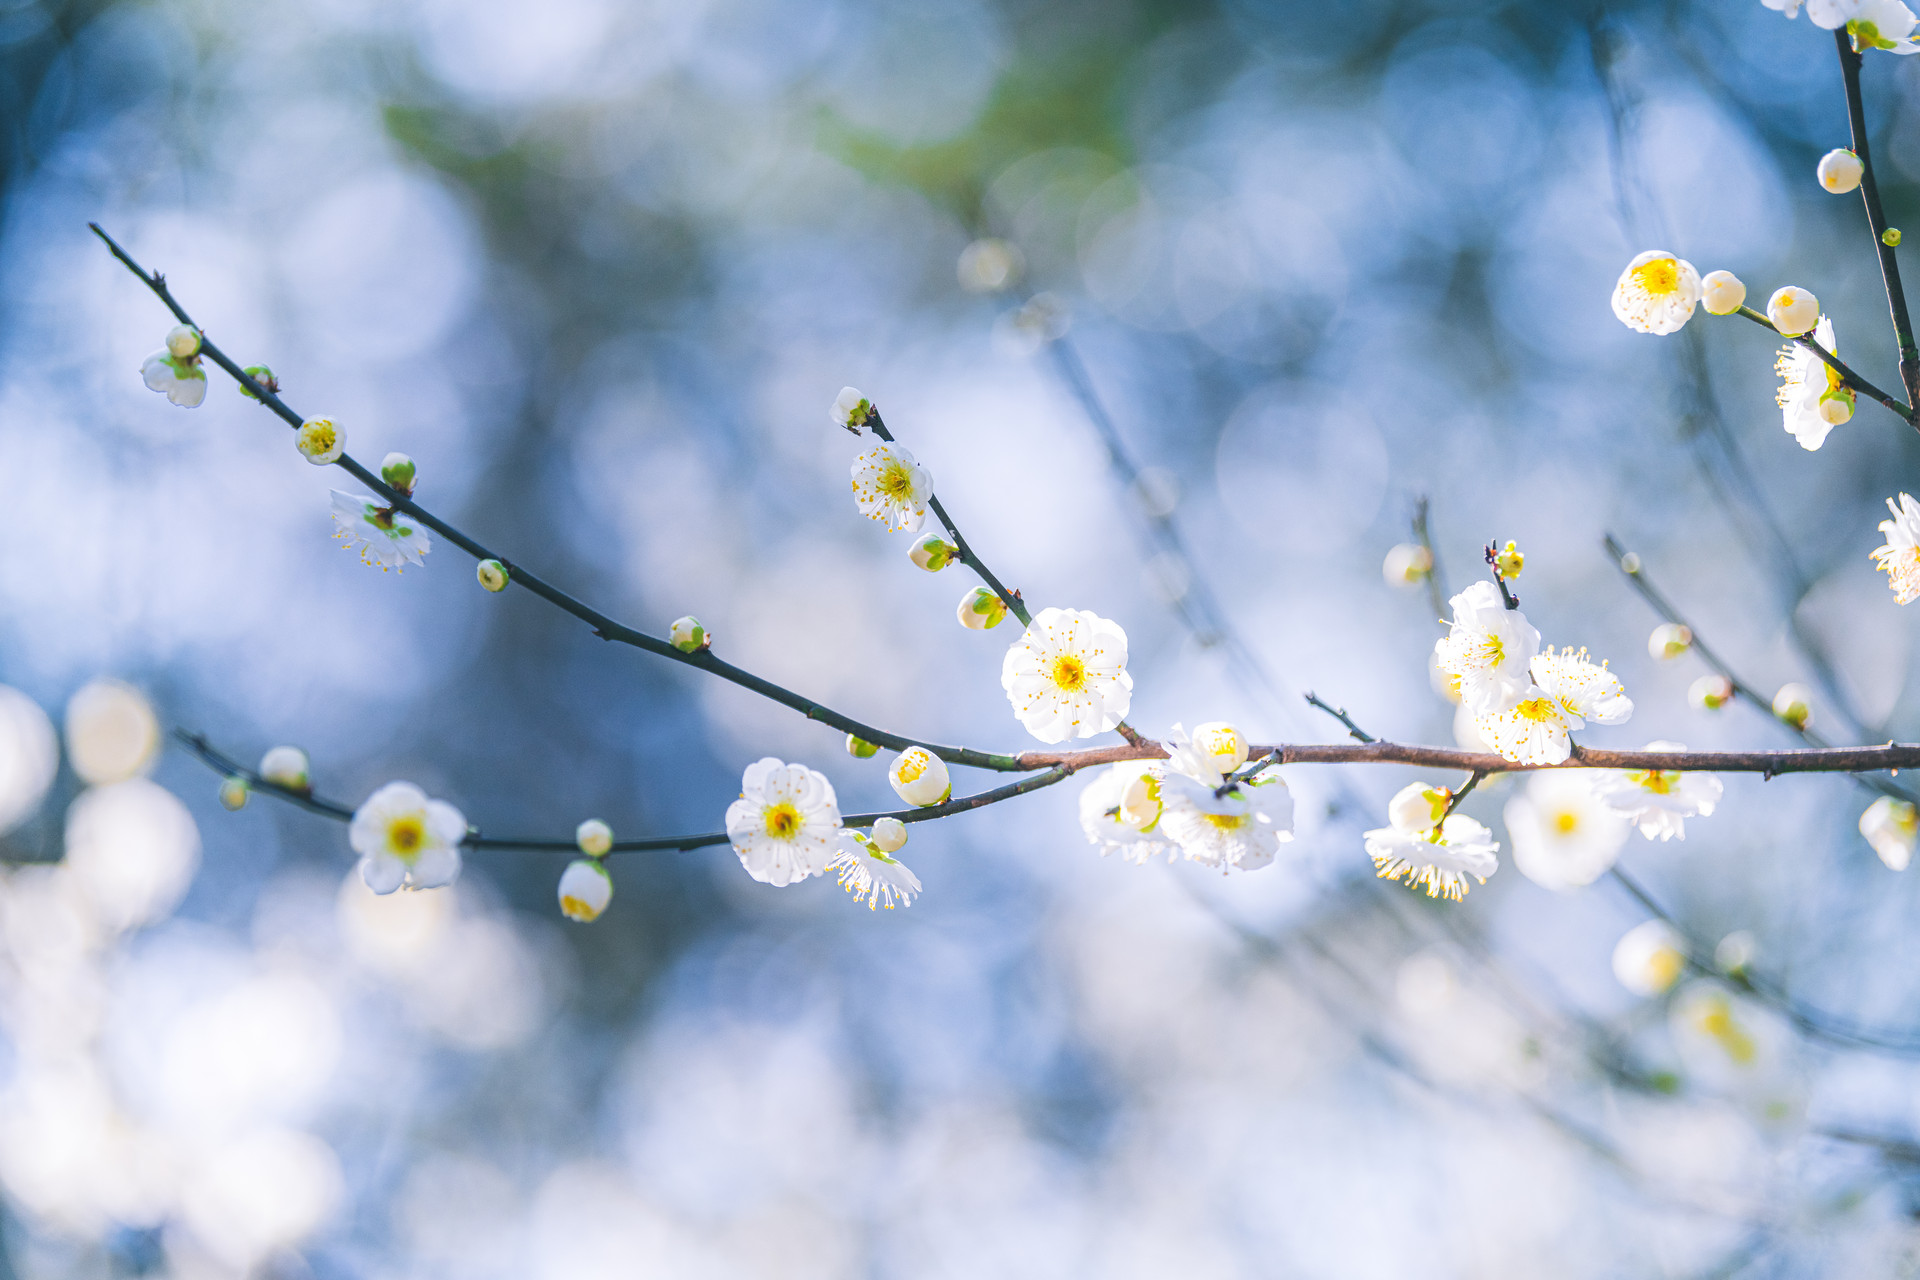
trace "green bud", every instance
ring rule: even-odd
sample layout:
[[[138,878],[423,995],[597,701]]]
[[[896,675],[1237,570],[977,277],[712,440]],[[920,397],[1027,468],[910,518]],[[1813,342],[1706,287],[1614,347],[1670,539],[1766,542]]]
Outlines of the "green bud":
[[[1006,616],[1005,604],[996,593],[982,585],[973,588],[964,596],[957,609],[957,617],[963,627],[980,630],[989,629],[999,624]]]
[[[944,568],[958,553],[958,548],[934,533],[926,533],[909,546],[909,556],[914,564],[926,571],[937,572]]]
[[[670,641],[676,649],[689,654],[710,648],[712,643],[712,636],[695,617],[690,615],[679,618],[671,626]]]
[[[229,776],[222,781],[218,792],[220,802],[227,810],[236,811],[245,806],[250,792],[250,787],[245,779],[237,776]]]
[[[510,575],[506,567],[498,559],[487,559],[479,562],[477,569],[478,582],[488,591],[497,593],[504,590],[508,584]]]
[[[411,496],[416,478],[416,464],[407,454],[391,451],[382,462],[380,474],[383,480],[391,487],[406,496]]]
[[[1897,228],[1888,227],[1881,235],[1882,242],[1889,247],[1897,247],[1901,242],[1903,233]]]
[[[850,755],[863,759],[870,758],[877,754],[879,747],[875,744],[868,742],[849,732],[846,737],[846,748]]]
[[[277,394],[279,387],[277,380],[269,367],[264,365],[244,367],[243,372],[269,393]],[[245,397],[259,399],[243,382],[238,389]]]

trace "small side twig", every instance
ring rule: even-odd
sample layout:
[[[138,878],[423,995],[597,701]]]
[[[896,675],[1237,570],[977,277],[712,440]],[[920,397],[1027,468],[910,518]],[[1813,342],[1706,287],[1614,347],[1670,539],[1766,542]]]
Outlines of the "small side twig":
[[[1345,726],[1351,737],[1363,743],[1374,743],[1377,739],[1363,731],[1353,720],[1344,708],[1335,708],[1310,691],[1304,695],[1306,702],[1336,719]]]

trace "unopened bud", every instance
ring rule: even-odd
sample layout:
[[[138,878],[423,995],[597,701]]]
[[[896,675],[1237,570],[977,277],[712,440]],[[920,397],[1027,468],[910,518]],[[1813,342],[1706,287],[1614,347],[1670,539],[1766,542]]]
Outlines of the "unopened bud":
[[[1503,549],[1494,555],[1492,564],[1499,577],[1506,580],[1512,580],[1518,577],[1524,566],[1524,555],[1518,550],[1514,541],[1509,539]]]
[[[1899,228],[1890,227],[1883,231],[1880,237],[1882,243],[1889,247],[1898,247],[1902,240],[1902,234]]]
[[[935,533],[924,533],[909,546],[909,557],[915,565],[929,572],[939,572],[958,554],[958,548]]]
[[[561,876],[557,891],[561,911],[568,919],[583,923],[595,920],[605,911],[613,895],[613,885],[610,874],[597,858],[577,860],[570,863]]]
[[[220,803],[229,811],[237,811],[244,807],[250,793],[250,787],[245,779],[237,776],[229,776],[222,780],[218,794]]]
[[[951,783],[946,763],[923,746],[912,746],[898,756],[889,770],[889,783],[904,802],[917,807],[926,807],[944,803],[951,795]]]
[[[331,418],[308,418],[296,432],[296,444],[300,452],[314,465],[329,465],[340,457],[344,447],[344,433]]]
[[[576,843],[582,852],[597,858],[606,855],[611,849],[613,842],[613,832],[607,823],[598,819],[589,819],[580,823],[576,830]]]
[[[1746,285],[1730,271],[1717,270],[1707,274],[1702,280],[1702,304],[1711,315],[1726,315],[1735,312],[1746,300]]]
[[[976,586],[968,591],[959,604],[957,610],[957,618],[964,628],[981,630],[990,629],[998,625],[1006,616],[1005,604],[996,593],[983,586]]]
[[[1389,823],[1395,828],[1408,833],[1423,834],[1431,832],[1443,819],[1452,800],[1452,791],[1444,787],[1436,787],[1424,782],[1416,782],[1407,785],[1390,800],[1387,810]]]
[[[382,462],[380,473],[384,482],[405,496],[412,496],[416,474],[416,464],[407,454],[391,451]]]
[[[1431,551],[1421,544],[1402,543],[1392,547],[1386,555],[1382,568],[1384,578],[1391,587],[1412,587],[1424,582],[1432,571],[1433,559]]]
[[[846,737],[846,748],[849,754],[857,758],[863,759],[870,758],[877,754],[879,747],[875,744],[867,741],[852,733],[848,733]]]
[[[282,745],[272,748],[263,755],[258,771],[264,781],[290,791],[305,793],[311,791],[310,768],[307,754],[298,747]]]
[[[1776,716],[1796,729],[1804,729],[1809,723],[1812,713],[1812,691],[1803,684],[1792,682],[1781,687],[1773,699],[1772,708]]]
[[[244,367],[243,372],[268,393],[277,394],[279,390],[279,384],[270,367],[262,365]],[[249,389],[245,383],[241,383],[239,387],[240,393],[249,398],[259,399],[254,392]]]
[[[1630,992],[1643,997],[1657,996],[1671,989],[1685,971],[1687,960],[1686,943],[1679,933],[1663,920],[1653,919],[1631,929],[1619,941],[1612,956],[1612,967],[1616,977]]]
[[[1920,831],[1920,817],[1913,803],[1882,795],[1863,812],[1858,824],[1860,832],[1888,868],[1895,871],[1902,871],[1908,866]]]
[[[1209,722],[1196,727],[1190,740],[1195,747],[1218,763],[1223,773],[1232,773],[1245,764],[1248,756],[1248,746],[1244,737],[1236,727],[1226,722]]]
[[[1817,166],[1817,178],[1824,189],[1833,194],[1847,194],[1859,188],[1864,172],[1864,164],[1856,153],[1846,148],[1836,148],[1822,157]]]
[[[870,843],[884,853],[892,854],[904,847],[908,840],[907,826],[899,820],[891,817],[882,817],[875,820],[871,830]]]
[[[171,329],[166,336],[165,344],[170,354],[179,360],[188,360],[194,358],[199,352],[201,344],[201,334],[191,326],[182,324]]]
[[[710,648],[712,643],[712,636],[695,617],[688,615],[678,619],[671,625],[670,640],[674,648],[689,654]]]
[[[1726,974],[1738,976],[1751,966],[1757,954],[1757,941],[1751,932],[1741,930],[1728,934],[1716,945],[1713,958],[1717,967]]]
[[[1851,388],[1841,387],[1823,394],[1817,405],[1817,411],[1822,420],[1831,426],[1841,425],[1850,420],[1853,415],[1855,407],[1855,394]]]
[[[849,386],[842,388],[830,410],[831,420],[837,425],[857,434],[864,434],[873,407],[858,389]]]
[[[207,387],[205,373],[198,360],[176,358],[166,348],[150,354],[143,362],[141,372],[144,383],[150,390],[168,395],[169,401],[180,407],[194,408],[203,402]]]
[[[1707,675],[1696,679],[1689,688],[1688,695],[1689,702],[1696,708],[1707,710],[1716,710],[1730,702],[1735,697],[1735,688],[1728,678],[1718,675]]]
[[[1671,660],[1684,654],[1692,646],[1693,636],[1689,627],[1676,623],[1668,623],[1655,627],[1648,638],[1647,646],[1650,656],[1657,660]]]
[[[509,572],[502,562],[496,559],[484,559],[477,564],[477,577],[479,582],[487,591],[496,593],[504,590],[510,579]]]
[[[1820,310],[1818,301],[1814,294],[1803,288],[1788,285],[1776,291],[1769,300],[1766,313],[1769,320],[1780,333],[1790,337],[1802,335],[1814,329],[1819,319]]]

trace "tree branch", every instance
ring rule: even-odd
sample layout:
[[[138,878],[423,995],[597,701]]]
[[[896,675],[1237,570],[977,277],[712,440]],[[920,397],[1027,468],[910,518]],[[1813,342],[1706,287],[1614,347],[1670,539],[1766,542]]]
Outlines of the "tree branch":
[[[1861,191],[1880,266],[1900,355],[1900,371],[1910,405],[1920,407],[1920,359],[1900,278],[1895,248],[1884,239],[1887,227],[1869,152],[1869,141],[1859,80],[1861,54],[1853,49],[1844,26],[1834,32],[1845,87],[1852,148],[1862,165]],[[1910,423],[1920,426],[1911,410],[1905,416]]]
[[[1838,375],[1845,384],[1881,403],[1911,425],[1915,420],[1913,410],[1882,390],[1849,367],[1836,356],[1807,335],[1792,336],[1788,339],[1814,353]],[[1771,332],[1784,337],[1768,317],[1750,307],[1741,305],[1736,313],[1757,323]]]

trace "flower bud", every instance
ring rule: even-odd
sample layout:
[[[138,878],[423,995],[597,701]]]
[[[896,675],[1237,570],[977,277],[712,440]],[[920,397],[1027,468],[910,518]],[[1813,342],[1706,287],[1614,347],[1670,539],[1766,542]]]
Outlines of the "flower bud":
[[[269,367],[264,365],[246,366],[242,371],[269,393],[277,394],[279,390],[279,383]],[[243,382],[239,387],[240,393],[249,398],[259,399]]]
[[[1776,291],[1770,299],[1767,308],[1767,318],[1781,334],[1791,337],[1803,335],[1814,329],[1819,319],[1820,311],[1818,300],[1810,291],[1796,286],[1786,286]]]
[[[176,326],[167,333],[165,345],[172,356],[180,360],[189,360],[198,355],[201,344],[201,334],[191,326],[182,324]]]
[[[1780,687],[1773,700],[1772,709],[1776,716],[1796,729],[1804,729],[1809,723],[1812,713],[1812,692],[1806,685],[1796,682],[1792,682]]]
[[[1738,310],[1746,299],[1746,285],[1736,276],[1727,270],[1715,270],[1702,279],[1702,304],[1709,313],[1715,315],[1728,315]]]
[[[314,465],[325,465],[333,463],[340,457],[344,447],[344,432],[329,418],[313,418],[305,421],[296,433],[296,444],[300,452]]]
[[[597,858],[572,861],[562,874],[558,886],[559,905],[563,915],[577,922],[592,922],[605,911],[613,895],[613,884],[610,875],[602,863]]]
[[[983,586],[976,586],[967,592],[957,608],[957,618],[964,628],[981,630],[990,629],[998,625],[1006,616],[1005,604],[996,593]]]
[[[416,475],[416,464],[407,454],[391,451],[383,460],[380,472],[383,481],[404,496],[412,496]]]
[[[1244,737],[1236,727],[1226,722],[1209,722],[1195,727],[1190,740],[1197,749],[1216,760],[1223,773],[1231,773],[1245,764],[1248,756],[1248,746]]]
[[[1863,813],[1858,823],[1860,832],[1888,868],[1895,871],[1904,870],[1909,863],[1920,829],[1920,816],[1914,804],[1891,797],[1884,796],[1875,800]]]
[[[956,265],[960,285],[970,293],[996,293],[1005,288],[1019,276],[1024,264],[1020,251],[1007,241],[996,238],[984,238],[972,242],[962,252]]]
[[[1842,425],[1852,417],[1855,409],[1855,393],[1848,387],[1840,387],[1823,394],[1817,405],[1817,411],[1820,418],[1830,426]]]
[[[1817,177],[1824,189],[1833,194],[1843,194],[1851,192],[1859,187],[1864,171],[1864,166],[1858,155],[1846,148],[1836,148],[1822,157],[1817,166]]]
[[[613,832],[607,823],[598,819],[587,819],[576,827],[576,843],[582,852],[596,858],[606,855],[611,849],[613,842]]]
[[[924,747],[912,746],[898,756],[889,770],[889,783],[902,800],[917,807],[926,807],[943,803],[951,797],[951,783],[945,762]]]
[[[911,544],[908,552],[910,558],[915,565],[929,572],[939,572],[958,554],[958,548],[935,533],[927,533],[922,535]]]
[[[1126,783],[1118,807],[1118,817],[1121,823],[1135,831],[1145,834],[1153,830],[1162,816],[1163,808],[1159,778],[1153,773],[1144,769]]]
[[[1740,975],[1751,965],[1757,953],[1757,944],[1753,934],[1742,930],[1728,934],[1716,945],[1713,958],[1716,965],[1720,970],[1730,975]]]
[[[867,741],[849,732],[846,736],[846,748],[849,754],[857,758],[863,759],[870,758],[877,754],[879,747],[875,744]]]
[[[243,777],[230,776],[223,779],[218,794],[220,803],[229,811],[237,811],[244,807],[250,793],[249,785]]]
[[[868,420],[872,412],[872,405],[858,389],[849,386],[842,388],[830,410],[831,420],[836,424],[856,434],[866,434]]]
[[[871,830],[870,843],[884,853],[892,854],[904,847],[908,840],[907,826],[899,820],[891,817],[882,817],[875,820]]]
[[[1452,800],[1452,791],[1444,787],[1435,787],[1422,781],[1409,784],[1394,796],[1388,806],[1388,822],[1399,831],[1417,834],[1430,833],[1443,819]]]
[[[1735,695],[1735,688],[1728,678],[1718,675],[1706,675],[1695,680],[1689,688],[1688,697],[1690,704],[1699,709],[1715,710],[1731,702]]]
[[[695,617],[688,615],[677,619],[671,626],[670,641],[674,647],[684,653],[693,653],[710,648],[712,643],[712,636]]]
[[[1432,571],[1433,559],[1430,549],[1418,544],[1402,543],[1390,548],[1381,569],[1388,585],[1396,587],[1412,587],[1424,582]]]
[[[1514,541],[1509,539],[1501,551],[1495,553],[1492,563],[1497,575],[1504,580],[1511,580],[1518,577],[1524,566],[1524,555],[1518,550]]]
[[[1880,238],[1883,244],[1889,247],[1898,247],[1902,240],[1902,232],[1897,228],[1890,227],[1883,231]]]
[[[307,754],[298,747],[282,745],[271,748],[262,758],[258,771],[264,781],[290,791],[305,793],[311,791],[310,766]]]
[[[1683,624],[1667,623],[1654,628],[1647,641],[1648,653],[1656,660],[1671,660],[1684,654],[1692,646],[1693,636],[1691,630]]]
[[[1663,920],[1653,919],[1631,929],[1620,940],[1613,953],[1612,966],[1616,979],[1633,994],[1646,997],[1658,996],[1671,989],[1685,971],[1687,960],[1686,943],[1674,928]]]
[[[166,394],[170,402],[180,407],[194,408],[203,402],[207,387],[205,373],[197,360],[182,360],[164,349],[148,355],[141,368],[143,382],[152,391]]]
[[[510,574],[506,567],[497,559],[484,559],[477,564],[477,579],[486,591],[497,593],[504,590],[510,579]]]

